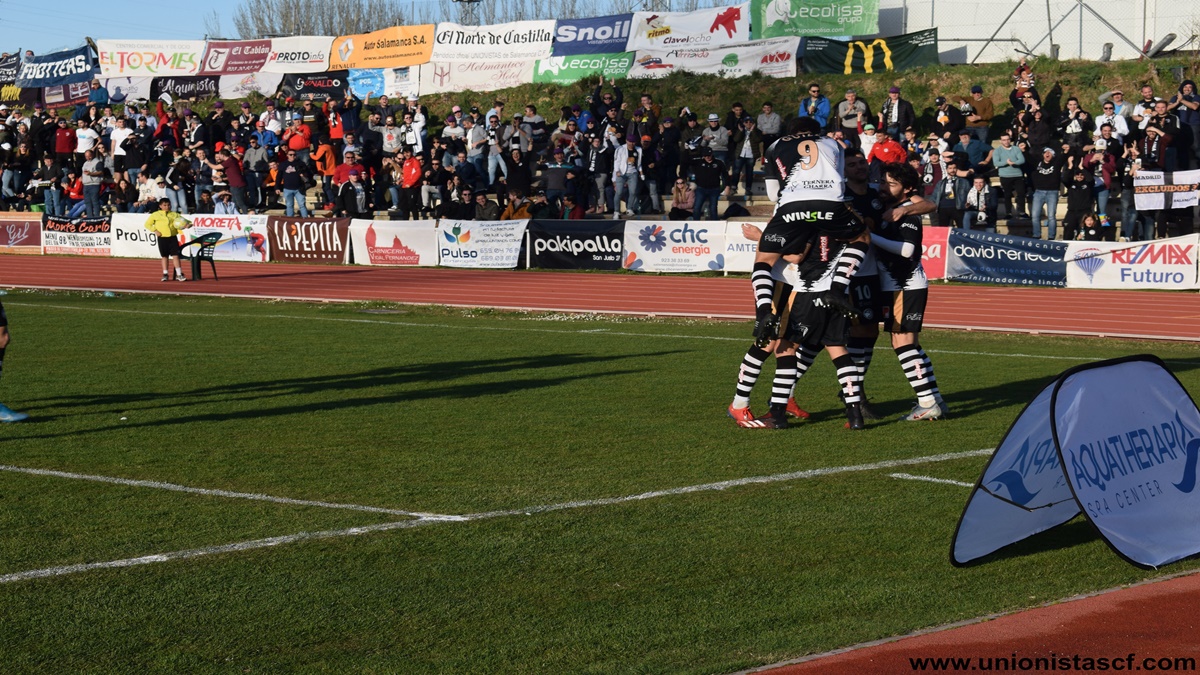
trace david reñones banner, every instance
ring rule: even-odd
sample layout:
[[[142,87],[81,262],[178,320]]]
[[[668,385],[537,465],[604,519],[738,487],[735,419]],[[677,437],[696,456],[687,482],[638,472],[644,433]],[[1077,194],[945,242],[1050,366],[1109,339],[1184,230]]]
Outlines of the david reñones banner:
[[[626,50],[665,50],[679,48],[716,47],[751,40],[749,3],[739,5],[698,10],[691,12],[636,12],[633,16],[633,28]]]
[[[939,64],[937,28],[887,38],[857,38],[844,42],[821,38],[806,39],[804,51],[804,71],[812,73],[870,73],[886,71],[898,71]]]
[[[1065,258],[1067,243],[972,231],[952,228],[948,237],[949,256],[946,262],[946,280],[957,281],[1063,287],[1066,283],[1066,267]]]
[[[433,47],[435,25],[431,24],[410,26],[395,26],[365,34],[340,36],[334,40],[329,61],[329,69],[334,70],[369,68],[389,68],[419,65],[429,61]]]
[[[1197,278],[1198,247],[1200,243],[1200,234],[1174,238],[1132,243],[1073,241],[1067,245],[1067,286],[1073,288],[1182,290],[1200,289]]]
[[[30,57],[22,62],[15,81],[15,86],[23,88],[38,88],[86,82],[93,78],[95,71],[89,47],[85,46],[78,49]]]
[[[836,36],[867,35],[878,33],[879,0],[751,0],[755,38],[765,38],[783,36]]]
[[[1152,211],[1156,210],[1190,208],[1197,205],[1200,194],[1200,170],[1172,172],[1150,171],[1140,171],[1134,175],[1134,184],[1135,206],[1138,211]]]
[[[618,14],[600,17],[579,19],[561,19],[557,21],[553,46],[553,56],[593,54],[611,54],[625,51],[630,34],[633,20],[633,14]]]

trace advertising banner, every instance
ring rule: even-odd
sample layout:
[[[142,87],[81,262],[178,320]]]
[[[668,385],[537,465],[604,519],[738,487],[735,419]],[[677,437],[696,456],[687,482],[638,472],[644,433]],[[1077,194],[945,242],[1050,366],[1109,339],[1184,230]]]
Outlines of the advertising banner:
[[[351,221],[349,232],[355,264],[378,266],[436,266],[438,262],[438,234],[435,221],[383,221],[355,219]]]
[[[624,52],[631,32],[634,15],[628,13],[593,18],[575,19],[559,19],[556,24],[553,47],[553,56],[564,56],[590,54],[608,54]]]
[[[219,90],[219,76],[206,75],[204,76],[180,77],[154,77],[151,83],[151,99],[156,99],[164,93],[169,94],[176,101],[191,99],[217,97]]]
[[[14,84],[21,88],[40,88],[88,82],[93,78],[96,71],[92,60],[90,47],[85,46],[78,49],[28,57],[21,64]]]
[[[171,76],[186,76],[199,74],[206,42],[199,40],[101,40],[96,41],[101,75],[105,77],[138,76],[164,77]]]
[[[720,271],[724,268],[725,225],[718,221],[631,221],[625,223],[625,255],[622,266],[626,269],[649,272],[687,272]]]
[[[781,36],[837,36],[870,35],[878,33],[879,0],[751,0],[752,21],[757,39]]]
[[[527,260],[529,268],[556,269],[585,269],[616,270],[621,269],[624,223],[620,221],[588,220],[584,221],[564,220],[532,220],[529,225]]]
[[[418,65],[429,62],[433,48],[435,26],[431,24],[408,26],[395,26],[364,34],[340,36],[334,39],[329,59],[329,70],[400,67]]]
[[[339,264],[348,262],[348,232],[350,219],[272,217],[267,218],[267,228],[272,260],[282,262],[329,263]]]
[[[472,61],[534,59],[548,58],[552,53],[555,24],[554,20],[536,20],[481,26],[468,26],[444,22],[437,25],[430,61]]]
[[[0,101],[10,106],[30,108],[41,100],[41,91],[37,88],[24,88],[16,86],[15,82],[18,74],[20,65],[19,54],[14,53],[0,60]]]
[[[157,248],[157,236],[144,227],[149,214],[115,213],[111,216],[112,235],[111,256],[117,257],[157,259],[161,257]],[[185,230],[184,241],[190,240],[193,233],[189,230]]]
[[[439,264],[444,267],[510,269],[517,266],[528,220],[498,221],[460,221],[443,219],[439,221],[436,238],[439,245]]]
[[[1200,170],[1178,172],[1140,171],[1134,175],[1134,186],[1135,206],[1138,211],[1146,211],[1166,209],[1189,208],[1197,205],[1200,194]]]
[[[41,239],[42,219],[40,214],[34,213],[0,213],[0,253],[11,254],[41,254]]]
[[[359,99],[364,99],[369,95],[386,94],[383,73],[383,69],[350,69],[346,78],[350,89]]]
[[[348,85],[348,72],[343,70],[323,73],[299,74],[290,74],[284,75],[280,87],[281,96],[298,99],[306,97],[311,93],[316,100],[322,100],[328,96],[338,99],[343,98]]]
[[[382,71],[384,86],[382,91],[390,97],[399,97],[403,99],[410,95],[420,94],[421,71],[429,66],[413,66],[400,68],[386,68]],[[380,94],[377,90],[376,95]]]
[[[42,248],[44,254],[61,254],[106,257],[111,256],[111,222],[106,218],[69,220],[63,217],[47,217],[42,227]]]
[[[757,242],[745,238],[742,233],[742,225],[747,224],[755,225],[761,230],[765,224],[760,222],[736,221],[727,221],[725,230],[724,267],[725,272],[751,272],[757,252]]]
[[[433,62],[420,68],[420,94],[425,95],[447,92],[469,91],[486,92],[533,83],[535,59],[515,60]]]
[[[232,75],[258,72],[264,67],[271,52],[271,40],[266,39],[258,40],[226,41],[211,41],[206,43],[204,54],[198,74]]]
[[[271,49],[262,70],[271,73],[303,73],[322,72],[328,69],[330,49],[334,37],[315,37],[305,36],[303,37],[271,38]]]
[[[609,54],[592,54],[565,56],[557,56],[537,61],[534,74],[534,83],[572,84],[582,79],[602,75],[606,78],[625,78],[633,65],[634,59],[634,52],[622,52]]]
[[[109,93],[111,102],[115,104],[122,103],[131,103],[139,99],[151,100],[152,83],[153,77],[118,77],[116,78],[101,78],[100,82]]]
[[[937,28],[891,37],[856,39],[846,42],[821,38],[806,38],[803,58],[805,72],[816,73],[869,73],[887,71],[898,71],[939,64]]]
[[[680,48],[665,50],[640,50],[629,72],[628,77],[659,78],[679,70],[695,73],[707,73],[729,78],[746,76],[756,71],[771,77],[794,77],[796,73],[799,38],[778,38],[742,44],[713,47]]]
[[[922,226],[922,265],[925,271],[927,279],[934,280],[946,278],[946,263],[948,252],[948,239],[951,228],[938,226]]]
[[[274,95],[278,90],[284,76],[282,74],[258,72],[238,75],[221,75],[218,82],[219,97],[225,99],[242,99],[253,93],[269,97]]]
[[[219,232],[222,236],[214,250],[214,260],[221,260],[247,262],[266,262],[271,254],[266,234],[267,215],[193,215],[188,217],[193,225],[184,231],[184,242],[189,241],[208,233]]]
[[[633,16],[633,27],[626,50],[630,51],[645,50],[662,51],[679,48],[714,47],[745,42],[751,39],[750,26],[750,3],[706,9],[689,12],[635,12]]]
[[[1129,289],[1190,290],[1200,288],[1197,282],[1197,265],[1200,234],[1146,242],[1130,243],[1073,241],[1068,243],[1066,255],[1067,265],[1067,288]]]
[[[953,228],[950,232],[947,245],[949,253],[946,264],[946,280],[957,281],[1061,287],[1066,285],[1066,269],[1065,258],[1067,243],[972,231]]]
[[[43,102],[48,110],[55,110],[86,102],[89,96],[90,89],[88,80],[72,84],[42,88]]]
[[[17,78],[20,67],[20,53],[13,53],[0,58],[0,84],[6,84],[14,82]]]

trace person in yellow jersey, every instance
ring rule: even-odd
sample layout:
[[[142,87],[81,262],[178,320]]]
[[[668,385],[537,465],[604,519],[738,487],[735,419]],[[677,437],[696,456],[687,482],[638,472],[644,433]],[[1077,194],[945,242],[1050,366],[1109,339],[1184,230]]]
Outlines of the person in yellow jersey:
[[[178,213],[171,211],[169,200],[164,198],[158,201],[159,210],[151,214],[145,223],[145,227],[156,235],[158,248],[161,256],[162,264],[162,282],[170,281],[170,270],[169,263],[173,263],[176,281],[187,281],[180,266],[179,258],[181,251],[178,236],[184,228],[190,227],[190,223]]]

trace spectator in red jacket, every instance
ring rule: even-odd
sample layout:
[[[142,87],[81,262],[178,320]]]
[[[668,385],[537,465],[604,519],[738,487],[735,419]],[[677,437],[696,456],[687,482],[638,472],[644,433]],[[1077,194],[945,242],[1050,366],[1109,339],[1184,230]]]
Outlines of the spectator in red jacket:
[[[906,161],[907,153],[901,144],[889,135],[885,129],[880,128],[876,130],[876,141],[867,158],[869,164],[879,161],[884,164],[902,163]]]
[[[60,166],[69,166],[73,165],[72,159],[77,142],[77,138],[74,129],[70,128],[65,118],[59,118],[57,121],[57,128],[54,134],[54,147],[55,157]]]

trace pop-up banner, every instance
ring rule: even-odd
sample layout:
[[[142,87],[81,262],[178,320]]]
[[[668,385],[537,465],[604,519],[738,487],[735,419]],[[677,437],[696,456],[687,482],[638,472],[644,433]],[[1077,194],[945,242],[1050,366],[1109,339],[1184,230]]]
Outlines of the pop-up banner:
[[[436,266],[438,262],[438,234],[435,221],[387,221],[355,219],[351,221],[349,232],[355,264],[378,266]]]
[[[1067,250],[1067,286],[1071,288],[1129,289],[1192,290],[1200,287],[1197,278],[1198,247],[1200,243],[1200,235],[1189,235],[1181,237],[1136,243],[1097,242],[1069,242]]]
[[[146,222],[151,214],[125,213],[116,213],[111,216],[112,232],[111,256],[119,257],[157,259],[161,257],[157,247],[157,236],[145,227]],[[186,229],[185,241],[190,240],[192,232]]]
[[[625,221],[625,255],[622,266],[626,269],[649,272],[687,272],[720,271],[724,268],[725,223],[718,221]]]
[[[194,215],[185,217],[191,221],[191,226],[184,231],[185,242],[208,233],[219,232],[222,236],[213,252],[215,260],[265,262],[271,257],[266,234],[268,217],[264,215]]]
[[[41,254],[41,215],[36,213],[0,213],[0,253],[15,254]]]
[[[42,248],[44,254],[60,254],[105,257],[111,257],[111,224],[108,218],[100,218],[90,219],[82,218],[71,220],[64,217],[56,217],[50,216],[44,221],[42,235]]]
[[[437,235],[439,250],[440,265],[445,267],[511,269],[517,266],[528,220],[496,221],[462,221],[445,219],[439,221]]]
[[[272,261],[283,262],[328,263],[347,263],[349,254],[348,233],[351,219],[311,218],[296,218],[271,216],[266,219],[268,239]]]
[[[583,269],[616,270],[621,269],[624,223],[620,221],[604,220],[532,220],[529,225],[526,258],[529,268],[556,269]]]
[[[953,227],[948,236],[949,256],[946,263],[946,280],[1038,286],[1066,286],[1066,272],[1065,260],[1067,243],[1006,235],[969,231]]]

